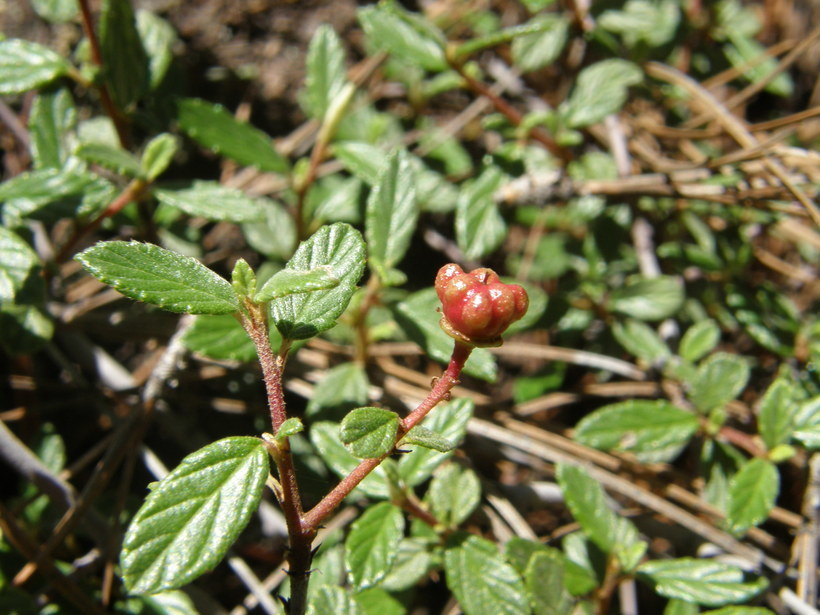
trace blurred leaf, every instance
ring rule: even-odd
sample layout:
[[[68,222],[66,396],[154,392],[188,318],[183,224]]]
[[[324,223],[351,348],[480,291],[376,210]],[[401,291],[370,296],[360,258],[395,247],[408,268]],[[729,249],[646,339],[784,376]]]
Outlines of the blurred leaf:
[[[349,591],[341,587],[328,585],[324,585],[316,593],[312,595],[307,611],[308,615],[362,615],[361,611]]]
[[[706,559],[680,558],[660,561],[649,561],[642,564],[637,569],[638,577],[650,583],[658,594],[663,596],[709,606],[718,606],[732,602],[743,602],[760,593],[767,585],[765,579],[759,578],[752,582],[744,582],[744,572],[736,566]]]
[[[76,124],[77,112],[71,93],[64,88],[47,91],[41,91],[34,100],[29,118],[28,125],[31,138],[31,153],[35,169],[48,168],[61,168],[69,156],[69,134]],[[77,6],[74,0],[70,0],[71,5]]]
[[[247,524],[259,503],[269,471],[268,454],[260,439],[248,437],[232,437],[217,441],[189,455],[149,493],[145,502],[132,521],[124,538],[121,563],[125,585],[132,593],[152,593],[185,585],[216,565]]]
[[[170,590],[157,593],[150,595],[141,595],[134,597],[138,600],[148,609],[147,613],[144,609],[137,611],[140,615],[199,615],[192,599],[183,591],[179,590]]]
[[[741,356],[725,353],[716,353],[708,358],[699,366],[696,376],[690,384],[689,398],[699,411],[706,413],[716,408],[720,408],[740,394],[746,386],[750,375],[750,369],[747,361]]]
[[[718,609],[705,611],[701,615],[775,615],[774,612],[766,608],[760,607],[738,606],[729,606]]]
[[[659,47],[671,41],[680,23],[680,6],[676,0],[662,0],[658,2],[651,2],[647,0],[628,0],[623,6],[622,10],[606,10],[599,17],[597,22],[599,26],[609,31],[621,34],[626,45],[631,48],[635,47],[639,42],[645,42],[651,47]]]
[[[743,34],[732,28],[727,28],[726,33],[731,43],[724,46],[724,52],[727,58],[736,69],[740,70],[745,78],[751,83],[755,83],[765,78],[778,67],[778,61],[771,56],[760,62],[760,58],[766,54],[767,49],[751,37]],[[780,73],[765,86],[765,91],[778,96],[787,97],[793,95],[794,85],[789,73],[785,71]],[[750,63],[756,64],[749,69]]]
[[[258,252],[268,257],[284,261],[292,255],[296,244],[296,233],[294,219],[281,203],[274,201],[264,200],[265,207],[260,208],[261,219],[248,222],[242,224],[243,233],[249,245]]]
[[[373,407],[362,407],[354,410],[347,414],[340,424],[340,433],[341,441],[354,456],[362,459],[380,457],[390,452],[393,448],[399,424],[399,417],[395,412],[386,409]]]
[[[426,540],[410,537],[401,540],[396,555],[388,572],[379,585],[389,591],[398,592],[411,588],[422,580],[429,572],[433,565],[434,559],[431,546]]]
[[[347,565],[353,584],[358,590],[373,586],[385,576],[397,554],[399,545],[403,537],[405,522],[402,510],[388,502],[380,502],[370,507],[353,523],[345,544]]]
[[[365,267],[365,247],[359,232],[345,223],[338,223],[322,227],[307,240],[302,243],[285,267],[290,270],[307,270],[323,267],[328,268],[330,275],[339,280],[339,284],[334,289],[292,295],[271,302],[272,318],[283,337],[294,340],[309,338],[334,326],[337,319],[346,308]]]
[[[820,449],[820,396],[817,396],[800,404],[794,418],[794,430],[792,434],[792,438],[798,441],[808,448],[813,449]]]
[[[772,450],[779,445],[788,443],[793,427],[793,420],[797,410],[797,406],[793,398],[793,385],[783,378],[777,378],[767,390],[760,403],[758,419],[758,429],[768,451]]]
[[[354,408],[365,405],[368,400],[368,380],[366,372],[359,364],[351,362],[338,365],[326,371],[324,377],[315,387],[306,407],[306,416],[311,418],[334,419],[339,418]]]
[[[377,185],[381,176],[386,172],[387,162],[385,153],[382,149],[368,143],[343,141],[334,143],[333,152],[336,158],[344,165],[345,169],[370,186]]]
[[[282,298],[293,294],[314,292],[320,290],[328,290],[337,287],[340,281],[332,276],[328,269],[323,266],[306,271],[299,271],[291,269],[285,269],[278,272],[271,277],[256,294],[254,300],[258,302],[265,302]]]
[[[39,258],[29,245],[16,233],[0,225],[0,302],[11,302],[22,289],[32,274],[39,265]]]
[[[116,173],[133,178],[142,177],[143,169],[138,159],[131,153],[120,147],[113,147],[100,143],[84,143],[77,148],[74,153],[79,158],[87,162],[98,165]]]
[[[446,453],[455,449],[455,444],[436,433],[423,427],[417,425],[410,430],[400,443],[400,447],[405,444],[416,445],[442,453]]]
[[[493,251],[503,242],[507,232],[506,224],[499,211],[494,195],[506,178],[498,167],[491,166],[486,168],[478,178],[467,183],[462,187],[456,207],[455,222],[456,238],[458,246],[468,259],[478,259]]]
[[[521,578],[499,553],[494,543],[480,537],[462,532],[457,532],[448,538],[444,558],[444,568],[448,587],[456,597],[465,615],[528,615],[530,611],[527,595]]]
[[[251,362],[257,358],[255,347],[245,331],[233,315],[227,314],[215,316],[207,315],[197,317],[193,324],[185,333],[182,338],[182,343],[189,351],[201,354],[210,358],[220,360],[236,360],[244,362]],[[278,342],[271,345],[278,348]]]
[[[612,333],[621,346],[633,355],[649,364],[655,364],[670,357],[671,352],[668,346],[650,326],[643,322],[628,318],[625,322],[615,321],[612,326]]]
[[[672,276],[660,276],[652,278],[646,278],[635,276],[626,280],[624,285],[611,291],[608,301],[608,308],[613,311],[639,320],[654,321],[661,320],[673,316],[681,307],[685,298],[683,286],[679,278]]]
[[[564,577],[565,559],[561,553],[554,550],[543,552],[535,552],[530,560],[524,575],[525,585],[534,612],[540,615],[570,615],[574,607],[574,602],[564,585]]]
[[[680,600],[673,599],[668,602],[666,607],[664,610],[663,615],[698,615],[700,612],[698,605],[693,603]]]
[[[473,471],[456,463],[451,462],[438,470],[433,477],[426,498],[432,507],[432,511],[438,520],[453,528],[457,527],[471,515],[479,504],[481,499],[481,485],[477,476]]]
[[[238,189],[224,186],[215,181],[197,180],[191,188],[177,190],[161,189],[154,189],[154,195],[161,203],[181,210],[189,215],[201,217],[215,221],[227,221],[238,222],[257,221],[264,217],[264,208],[267,203],[263,198],[251,198]]]
[[[138,10],[136,14],[136,27],[145,50],[148,56],[149,85],[151,89],[155,89],[164,79],[173,60],[174,55],[173,47],[177,41],[177,35],[172,25],[166,20],[147,10]]]
[[[679,355],[685,360],[692,362],[696,362],[705,356],[716,347],[720,339],[720,329],[716,322],[710,319],[706,319],[698,322],[689,327],[682,337],[679,348]]]
[[[20,94],[44,85],[65,74],[69,71],[70,65],[57,53],[43,46],[33,42],[21,39],[8,39],[0,41],[0,95]]]
[[[416,200],[415,177],[406,154],[400,150],[389,156],[387,163],[368,199],[365,222],[365,232],[370,266],[386,285],[388,272],[400,262],[406,252],[415,229],[418,216],[418,206]]]
[[[372,587],[354,594],[354,599],[363,615],[406,615],[407,610],[400,600],[385,590],[380,587]]]
[[[754,458],[745,463],[730,481],[729,490],[729,504],[727,512],[727,523],[733,532],[741,532],[764,521],[773,507],[779,491],[780,483],[779,474],[775,465],[766,459]]]
[[[316,30],[309,45],[306,62],[305,88],[302,98],[303,106],[310,117],[320,120],[324,117],[331,103],[340,93],[347,81],[345,65],[345,53],[338,36],[330,25],[322,24]]]
[[[76,0],[31,0],[32,7],[38,15],[47,21],[54,24],[68,22],[76,16],[78,9],[78,5]]]
[[[523,72],[529,72],[541,69],[555,61],[562,51],[566,43],[569,24],[566,18],[561,15],[552,14],[550,15],[539,15],[532,19],[528,24],[544,29],[540,31],[522,35],[513,39],[511,50],[514,65]]]
[[[129,0],[103,0],[99,28],[100,45],[103,61],[105,81],[118,108],[125,110],[142,97],[149,87],[149,61],[136,26],[134,14]]]
[[[152,139],[146,146],[140,162],[142,173],[148,181],[153,181],[167,169],[178,149],[178,143],[175,137],[168,133],[161,133]]]
[[[237,119],[221,105],[211,103],[200,99],[186,98],[177,103],[177,118],[181,128],[187,135],[215,153],[227,157],[245,166],[254,166],[263,171],[285,173],[289,171],[290,166],[287,160],[276,151],[269,136],[247,123]]]
[[[607,451],[632,452],[641,463],[669,462],[673,460],[686,446],[699,427],[698,418],[693,414],[680,409],[664,400],[630,400],[601,407],[583,418],[575,428],[574,439],[588,446]]]
[[[568,99],[560,105],[559,110],[567,126],[571,128],[581,128],[600,122],[607,116],[620,110],[626,100],[629,87],[638,83],[643,79],[643,73],[637,65],[622,59],[613,58],[601,61],[585,68],[580,72],[575,86]]]
[[[238,301],[229,282],[207,268],[196,260],[153,245],[136,242],[111,241],[99,243],[85,250],[75,257],[89,273],[103,282],[110,285],[129,298],[154,304],[173,312],[196,314],[230,314],[239,310]]]

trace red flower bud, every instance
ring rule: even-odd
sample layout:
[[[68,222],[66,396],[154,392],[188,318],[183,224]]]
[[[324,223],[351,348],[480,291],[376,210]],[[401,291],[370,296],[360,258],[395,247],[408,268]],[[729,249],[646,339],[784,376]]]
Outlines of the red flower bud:
[[[502,283],[496,273],[490,269],[482,268],[466,273],[457,264],[449,264],[439,269],[434,286],[442,303],[442,317],[440,323],[442,329],[455,339],[474,346],[498,346],[502,344],[501,335],[511,323],[523,317],[528,307],[528,296],[524,288],[518,285]]]

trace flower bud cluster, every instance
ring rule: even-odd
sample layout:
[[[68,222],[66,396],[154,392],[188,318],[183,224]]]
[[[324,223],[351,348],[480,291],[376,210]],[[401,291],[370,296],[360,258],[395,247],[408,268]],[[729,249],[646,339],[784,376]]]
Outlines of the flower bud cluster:
[[[511,323],[523,317],[528,307],[528,296],[524,288],[518,285],[502,283],[496,273],[490,269],[482,268],[466,273],[457,264],[448,264],[440,269],[436,278],[435,287],[442,304],[442,317],[440,322],[442,329],[452,337],[464,343],[476,346],[501,346],[501,335]]]

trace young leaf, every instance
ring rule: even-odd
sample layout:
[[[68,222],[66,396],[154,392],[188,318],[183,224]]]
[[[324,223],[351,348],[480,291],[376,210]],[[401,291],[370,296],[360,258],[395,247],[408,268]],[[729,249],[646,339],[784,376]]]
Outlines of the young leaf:
[[[679,278],[672,276],[660,276],[653,278],[643,278],[637,277],[627,280],[626,284],[612,291],[608,304],[609,309],[629,317],[641,320],[652,321],[662,320],[675,314],[683,304],[684,296],[684,289]]]
[[[243,165],[254,166],[263,171],[285,173],[289,171],[290,166],[287,160],[277,152],[268,136],[264,133],[250,125],[237,119],[222,106],[198,99],[188,98],[178,102],[177,111],[180,128],[190,137],[216,153],[227,157]]]
[[[406,154],[401,150],[390,155],[385,171],[380,174],[379,181],[368,197],[365,224],[365,231],[370,266],[379,275],[383,283],[387,282],[388,274],[403,258],[415,229],[418,215],[418,206],[416,201],[415,176]]]
[[[142,173],[148,181],[154,181],[158,176],[164,172],[172,160],[177,151],[178,147],[177,139],[172,135],[168,133],[161,133],[152,139],[146,146],[140,162]]]
[[[345,53],[338,36],[330,25],[322,24],[316,30],[311,40],[306,61],[306,75],[305,80],[306,86],[302,98],[303,105],[310,117],[319,120],[323,118],[331,103],[339,94],[347,81],[345,66]]]
[[[613,336],[626,350],[638,358],[650,364],[654,364],[669,357],[671,353],[670,349],[653,328],[643,322],[631,318],[622,323],[616,320],[612,327]]]
[[[729,490],[729,503],[727,513],[727,523],[734,532],[741,532],[762,522],[766,519],[774,505],[779,492],[780,482],[779,474],[775,465],[770,461],[760,458],[754,458],[745,463],[730,481]]]
[[[380,457],[388,453],[393,447],[400,419],[396,413],[386,409],[371,407],[363,407],[351,411],[342,421],[340,427],[340,434],[341,440],[352,454],[360,459]]]
[[[138,10],[136,16],[136,26],[140,37],[149,59],[149,85],[152,90],[160,85],[166,75],[174,57],[173,49],[177,41],[177,35],[175,29],[169,22],[148,10]]]
[[[793,430],[793,420],[798,407],[792,396],[792,386],[786,379],[778,378],[767,390],[760,404],[758,422],[760,434],[768,451],[772,450],[779,445],[787,443]]]
[[[298,417],[290,417],[284,421],[277,431],[274,437],[277,440],[283,440],[291,436],[298,434],[304,430],[304,425]]]
[[[500,245],[506,235],[506,223],[499,213],[498,206],[493,197],[505,178],[499,167],[491,166],[484,170],[478,178],[465,184],[462,188],[456,205],[455,226],[457,243],[467,258],[478,259],[490,253]]]
[[[229,314],[239,310],[239,304],[231,284],[194,259],[153,245],[136,242],[110,241],[101,242],[82,252],[75,257],[87,271],[103,282],[110,285],[129,298],[154,304],[172,312],[196,314]]]
[[[715,561],[691,558],[681,558],[669,560],[645,562],[637,568],[638,578],[651,584],[657,593],[668,598],[677,599],[709,606],[718,606],[730,603],[743,602],[760,593],[767,585],[766,579],[760,578],[752,582],[745,582],[743,570],[735,566]]]
[[[634,453],[641,463],[665,462],[673,460],[687,444],[700,425],[698,419],[694,414],[680,409],[664,400],[631,400],[605,406],[582,418],[576,427],[574,439],[588,446],[607,451],[615,450]]]
[[[248,522],[259,503],[269,471],[268,454],[260,439],[248,437],[231,437],[212,443],[188,456],[150,492],[145,502],[133,519],[124,539],[121,563],[125,585],[133,593],[154,593],[183,586],[215,566],[222,558]]]
[[[130,608],[132,601],[139,603],[139,607],[124,611],[127,613],[150,615],[197,615],[198,613],[193,601],[184,591],[178,590],[172,590],[170,591],[165,591],[151,595],[140,595],[128,600]]]
[[[21,39],[10,39],[0,41],[0,95],[20,94],[39,87],[67,73],[70,66],[62,57],[55,52],[39,44]]]
[[[231,284],[234,291],[238,298],[242,301],[246,298],[252,297],[256,294],[257,284],[257,279],[256,274],[244,258],[239,258],[235,263],[231,275]]]
[[[61,168],[69,154],[69,134],[76,124],[76,110],[70,91],[64,88],[40,92],[33,102],[28,124],[31,137],[31,153],[35,168]]]
[[[321,228],[306,241],[301,244],[286,266],[288,270],[309,270],[327,266],[331,276],[339,280],[338,286],[329,290],[295,294],[271,302],[272,317],[282,336],[292,340],[309,338],[334,326],[336,320],[346,308],[365,266],[365,248],[359,232],[343,222]]]
[[[215,181],[201,181],[195,181],[191,188],[178,190],[154,189],[154,195],[161,203],[179,209],[192,216],[196,216],[215,221],[226,221],[239,222],[256,221],[264,218],[264,209],[268,204],[265,199],[257,198],[252,198],[246,195],[241,190],[224,186]]]
[[[535,552],[531,558],[524,574],[525,585],[534,611],[540,615],[570,615],[575,605],[564,584],[564,572],[566,561],[562,554],[555,550],[541,552]]]
[[[750,369],[747,361],[740,356],[726,353],[716,353],[703,362],[699,367],[693,382],[690,383],[690,389],[689,398],[699,411],[706,413],[714,409],[723,407],[727,403],[732,400],[746,387],[750,374]]]
[[[567,126],[571,128],[582,128],[599,122],[609,115],[618,111],[626,100],[629,86],[639,83],[644,75],[637,65],[622,59],[615,58],[605,60],[584,68],[579,75],[575,87],[567,100],[560,106],[559,110]]]
[[[358,590],[373,586],[385,576],[397,554],[399,545],[403,537],[405,522],[402,510],[388,502],[381,502],[370,507],[353,523],[345,544],[347,565],[353,584]]]
[[[679,355],[684,359],[691,362],[696,362],[705,356],[715,348],[720,339],[720,329],[716,322],[710,319],[706,319],[698,322],[693,325],[686,331],[681,339],[679,350]]]
[[[513,61],[516,67],[523,72],[531,72],[542,68],[555,61],[560,54],[566,42],[569,23],[564,16],[552,15],[540,15],[531,20],[530,25],[540,30],[519,36],[513,40],[511,48]]]
[[[134,14],[129,0],[104,0],[100,20],[100,44],[106,80],[115,103],[121,109],[125,109],[137,101],[147,91],[149,84],[149,75],[148,58],[137,30]]]
[[[526,615],[530,613],[529,603],[523,582],[515,570],[499,553],[495,544],[485,539],[463,532],[457,532],[448,539],[444,559],[444,566],[447,585],[456,597],[465,615]]]
[[[142,177],[143,173],[143,168],[139,161],[134,155],[119,147],[113,147],[106,144],[90,142],[80,145],[74,152],[77,157],[87,162],[95,164],[114,172],[131,178]]]
[[[481,496],[481,485],[475,473],[468,468],[464,468],[456,463],[450,462],[435,474],[429,488],[427,496],[431,504],[434,515],[440,520],[451,527],[456,527],[471,515],[480,502]]]
[[[253,361],[257,356],[255,347],[245,331],[233,315],[228,314],[214,316],[208,315],[198,316],[191,327],[186,331],[181,340],[182,344],[190,351],[216,360],[234,360],[244,362]],[[278,347],[280,340],[272,340],[270,345],[274,348]],[[271,334],[276,335],[275,329]]]
[[[407,444],[413,444],[443,453],[449,452],[455,449],[455,444],[438,434],[424,427],[417,425],[411,429],[405,437],[401,440],[400,446]]]

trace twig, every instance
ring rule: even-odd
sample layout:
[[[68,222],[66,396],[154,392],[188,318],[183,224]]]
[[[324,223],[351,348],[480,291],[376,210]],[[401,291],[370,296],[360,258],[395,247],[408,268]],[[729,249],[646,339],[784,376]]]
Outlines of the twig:
[[[256,599],[258,605],[269,615],[279,615],[281,609],[266,589],[263,584],[253,571],[243,559],[237,556],[232,556],[227,559],[228,564],[236,575],[249,590]]]
[[[553,346],[510,341],[500,347],[489,349],[494,354],[504,356],[539,359],[553,361],[560,361],[609,371],[634,380],[646,380],[646,374],[634,365],[625,361],[604,355],[590,352]]]

